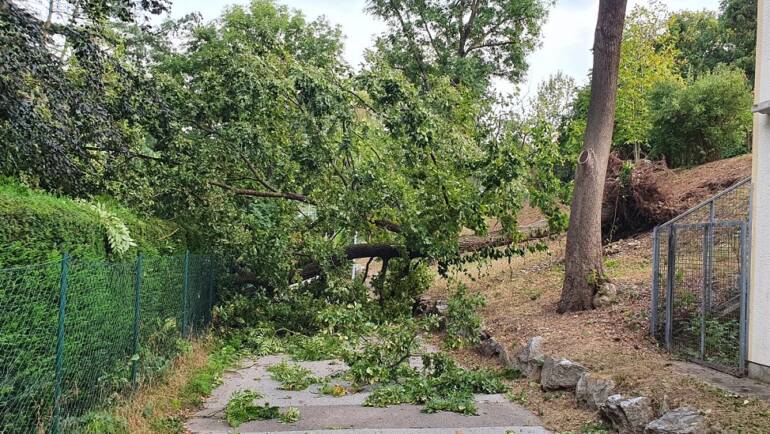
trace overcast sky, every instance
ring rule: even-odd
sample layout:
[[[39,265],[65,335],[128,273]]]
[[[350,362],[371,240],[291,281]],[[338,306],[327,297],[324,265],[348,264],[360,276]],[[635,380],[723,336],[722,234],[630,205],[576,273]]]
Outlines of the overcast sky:
[[[584,82],[592,61],[590,49],[593,42],[593,33],[597,19],[598,0],[556,0],[556,5],[552,7],[542,38],[542,46],[528,57],[530,67],[527,81],[523,86],[522,91],[527,94],[533,92],[539,82],[558,71],[563,71],[580,82]],[[356,66],[362,62],[364,49],[372,46],[373,37],[385,29],[385,24],[363,11],[367,0],[278,0],[279,2],[300,10],[310,19],[323,15],[333,24],[340,25],[345,36],[345,58],[351,65]],[[225,6],[236,3],[248,4],[249,0],[177,0],[173,2],[172,16],[177,17],[196,11],[202,13],[204,19],[212,19],[217,17]],[[718,9],[719,0],[662,0],[671,10],[694,9]],[[629,0],[628,11],[636,4],[646,4],[648,0]],[[510,86],[500,82],[498,88],[505,91],[510,90]]]

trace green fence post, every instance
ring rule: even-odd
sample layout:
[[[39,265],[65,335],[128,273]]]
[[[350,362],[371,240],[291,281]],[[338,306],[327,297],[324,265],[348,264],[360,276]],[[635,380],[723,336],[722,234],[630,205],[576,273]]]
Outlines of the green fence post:
[[[182,315],[182,335],[187,337],[188,319],[188,300],[189,278],[189,250],[186,250],[184,260],[183,294]]]
[[[210,256],[208,263],[208,275],[207,296],[208,302],[206,316],[206,322],[208,326],[212,322],[214,299],[215,269],[215,265],[214,258]]]
[[[139,341],[141,314],[141,304],[140,304],[142,269],[143,254],[139,253],[136,260],[134,287],[134,310],[133,339],[133,348],[131,372],[131,382],[133,387],[136,388],[137,384],[137,374],[139,354]]]
[[[52,433],[59,434],[59,424],[61,412],[61,407],[60,403],[62,376],[65,329],[65,312],[67,300],[68,275],[69,267],[69,255],[66,251],[62,257],[61,263],[60,282],[60,293],[58,319],[58,329],[56,349],[55,368],[54,408],[53,412]]]

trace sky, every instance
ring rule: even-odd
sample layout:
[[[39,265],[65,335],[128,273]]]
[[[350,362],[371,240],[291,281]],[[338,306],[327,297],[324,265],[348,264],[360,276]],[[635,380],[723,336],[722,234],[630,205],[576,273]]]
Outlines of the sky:
[[[573,77],[580,83],[585,82],[592,62],[591,48],[598,10],[598,0],[556,0],[556,4],[551,8],[548,20],[543,29],[542,45],[528,57],[528,62],[530,66],[526,81],[521,85],[521,93],[533,95],[538,83],[559,70]],[[323,15],[331,24],[340,25],[345,38],[344,58],[355,67],[363,61],[364,50],[372,46],[375,37],[387,28],[383,22],[364,12],[366,0],[277,0],[291,8],[301,10],[310,20]],[[191,12],[200,12],[206,20],[216,18],[226,6],[236,3],[247,4],[250,0],[174,0],[171,15],[176,18]],[[683,10],[718,9],[719,0],[660,0],[672,10]],[[510,92],[514,87],[509,83],[501,81],[495,84],[501,92]],[[647,4],[647,0],[628,0],[628,11],[638,4]]]

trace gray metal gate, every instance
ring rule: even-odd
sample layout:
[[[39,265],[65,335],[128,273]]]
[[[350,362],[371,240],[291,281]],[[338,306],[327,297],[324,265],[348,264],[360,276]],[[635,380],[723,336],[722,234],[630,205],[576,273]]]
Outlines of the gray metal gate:
[[[670,221],[655,228],[653,235],[653,273],[651,321],[651,333],[664,344],[667,350],[681,357],[736,375],[745,375],[746,337],[750,241],[750,180],[746,179]]]

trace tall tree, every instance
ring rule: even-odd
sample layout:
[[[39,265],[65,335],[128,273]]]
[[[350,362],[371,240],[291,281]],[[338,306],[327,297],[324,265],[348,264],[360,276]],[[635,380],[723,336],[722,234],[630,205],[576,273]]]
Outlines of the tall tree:
[[[491,77],[501,77],[517,83],[527,70],[526,57],[538,44],[549,1],[543,0],[476,0],[458,1],[436,0],[369,0],[369,11],[386,20],[391,30],[378,41],[378,47],[388,58],[390,64],[404,71],[412,81],[426,84],[429,74],[437,72],[449,76],[454,83],[461,84],[481,92],[486,91]]]
[[[612,139],[616,102],[621,45],[627,0],[600,0],[593,52],[594,57],[592,73],[591,92],[584,146],[578,162],[565,253],[565,275],[561,297],[558,307],[560,313],[593,309],[593,297],[604,278],[602,261],[601,226],[601,209],[604,184]]]
[[[165,105],[159,100],[153,84],[139,64],[127,64],[120,57],[118,46],[121,36],[112,26],[116,23],[140,23],[147,14],[158,14],[168,9],[166,0],[137,0],[119,1],[109,0],[48,2],[48,9],[40,15],[33,2],[11,1],[0,1],[0,144],[0,175],[17,177],[32,185],[73,193],[94,192],[86,184],[101,183],[104,177],[114,172],[113,158],[137,155],[137,149],[131,146],[149,137],[156,141],[162,140],[168,127]]]
[[[754,80],[755,58],[757,27],[757,0],[721,0],[720,7],[721,11],[720,22],[723,27],[724,36],[727,43],[728,55],[727,63],[740,68],[744,70],[751,86],[753,86]]]
[[[671,39],[666,32],[666,22],[669,14],[664,4],[657,1],[651,1],[649,5],[635,7],[626,19],[623,37],[619,70],[616,121],[613,137],[614,148],[626,155],[633,155],[634,161],[638,161],[641,157],[642,151],[648,151],[649,130],[652,126],[650,108],[647,96],[657,82],[675,80],[678,75],[676,71],[675,52]]]

